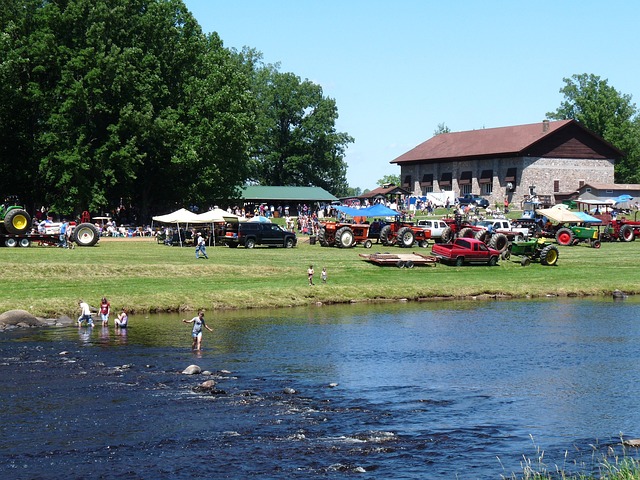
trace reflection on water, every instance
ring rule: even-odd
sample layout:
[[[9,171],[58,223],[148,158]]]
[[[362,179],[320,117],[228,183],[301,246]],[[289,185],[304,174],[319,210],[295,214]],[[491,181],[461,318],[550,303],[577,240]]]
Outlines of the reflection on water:
[[[639,437],[640,413],[634,403],[640,391],[633,366],[640,352],[639,299],[621,302],[587,299],[548,299],[531,301],[390,303],[259,311],[207,312],[207,322],[215,332],[204,332],[203,352],[191,353],[191,328],[183,324],[179,315],[130,316],[130,328],[56,328],[6,333],[0,339],[0,381],[3,418],[0,432],[0,474],[5,478],[66,478],[70,470],[79,478],[97,474],[105,478],[191,478],[195,470],[210,478],[292,478],[360,476],[367,478],[493,478],[519,471],[523,455],[534,458],[537,445],[544,449],[546,462],[564,465],[567,449],[571,460],[591,466],[592,449],[618,448],[619,436]],[[211,372],[217,384],[215,394],[194,394],[191,389],[206,378],[178,374],[192,362]],[[20,448],[27,441],[33,448]]]

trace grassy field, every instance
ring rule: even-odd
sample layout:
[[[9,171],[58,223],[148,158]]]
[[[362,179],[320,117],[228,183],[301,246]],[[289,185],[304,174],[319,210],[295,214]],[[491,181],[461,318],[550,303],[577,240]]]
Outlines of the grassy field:
[[[109,298],[113,308],[128,307],[134,312],[150,312],[226,308],[264,308],[326,303],[395,299],[421,300],[426,298],[481,296],[609,295],[615,288],[631,294],[640,293],[640,243],[604,243],[599,251],[583,245],[561,248],[557,267],[546,267],[536,264],[522,268],[517,261],[501,261],[497,267],[476,266],[454,267],[443,265],[405,269],[375,266],[360,259],[358,253],[393,252],[408,252],[404,249],[375,245],[370,251],[358,246],[352,249],[325,248],[309,244],[307,236],[300,236],[299,246],[293,249],[208,247],[209,260],[195,260],[194,248],[158,245],[154,239],[102,239],[97,246],[67,250],[52,247],[0,248],[2,295],[0,299],[0,312],[12,309],[25,309],[39,316],[71,315],[77,313],[77,301],[81,298],[96,307],[103,294]],[[315,266],[316,286],[308,286],[306,270],[311,263]],[[328,282],[323,286],[320,281],[320,271],[324,265],[328,271]],[[429,254],[429,249],[414,249]]]

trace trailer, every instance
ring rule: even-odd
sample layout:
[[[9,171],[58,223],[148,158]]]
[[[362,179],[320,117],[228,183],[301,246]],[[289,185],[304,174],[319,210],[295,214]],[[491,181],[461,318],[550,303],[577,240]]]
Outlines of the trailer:
[[[13,247],[29,247],[33,243],[40,245],[56,246],[60,243],[59,239],[59,235],[55,234],[28,233],[22,234],[12,234],[2,233],[0,236],[0,246]]]
[[[435,266],[437,262],[437,258],[433,256],[413,252],[415,253],[386,253],[364,254],[358,254],[364,260],[379,266],[394,266],[398,268],[412,268],[415,266]]]

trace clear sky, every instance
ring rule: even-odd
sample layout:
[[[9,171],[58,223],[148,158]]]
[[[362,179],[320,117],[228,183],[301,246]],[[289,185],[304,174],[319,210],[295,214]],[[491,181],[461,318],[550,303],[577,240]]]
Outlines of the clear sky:
[[[400,173],[399,167],[388,162],[431,137],[441,122],[453,131],[459,131],[533,123],[544,120],[546,112],[557,110],[563,98],[559,91],[563,86],[563,78],[582,73],[598,75],[621,93],[632,95],[635,103],[640,92],[640,2],[633,0],[477,0],[184,0],[205,32],[218,32],[226,47],[240,49],[246,45],[262,51],[266,63],[281,63],[281,72],[290,72],[321,85],[325,96],[336,99],[339,115],[336,129],[355,138],[344,157],[348,165],[347,179],[350,186],[372,190],[383,175]]]

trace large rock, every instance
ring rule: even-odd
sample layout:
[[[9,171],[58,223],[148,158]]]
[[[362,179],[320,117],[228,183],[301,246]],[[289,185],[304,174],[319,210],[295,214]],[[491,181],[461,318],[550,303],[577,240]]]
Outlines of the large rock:
[[[201,368],[197,365],[190,365],[181,372],[184,374],[191,375],[196,374],[200,374],[201,372]]]
[[[27,311],[23,310],[11,310],[0,314],[0,328],[3,328],[7,326],[22,326],[29,327],[46,325],[47,324]]]

